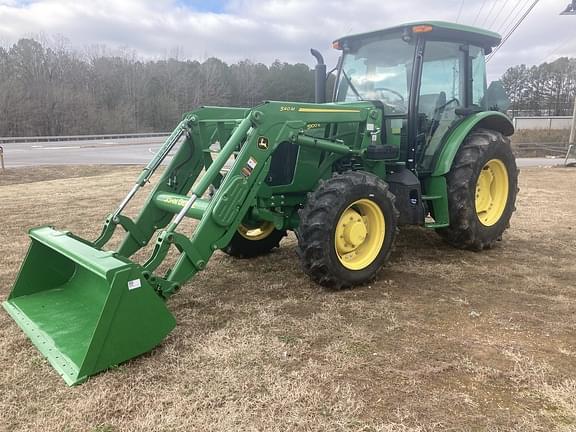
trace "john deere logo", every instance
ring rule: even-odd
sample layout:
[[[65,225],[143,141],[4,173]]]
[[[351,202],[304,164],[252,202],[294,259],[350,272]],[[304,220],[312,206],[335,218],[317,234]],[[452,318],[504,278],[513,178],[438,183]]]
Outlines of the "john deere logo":
[[[267,138],[262,136],[258,138],[258,142],[257,144],[258,148],[262,150],[266,150],[268,147],[269,143]]]

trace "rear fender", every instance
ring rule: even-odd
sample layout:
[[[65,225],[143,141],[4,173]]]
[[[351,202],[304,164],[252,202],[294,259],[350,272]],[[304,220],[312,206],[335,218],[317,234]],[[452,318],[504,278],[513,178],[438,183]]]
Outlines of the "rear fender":
[[[476,128],[484,128],[494,130],[500,132],[507,137],[514,133],[514,127],[511,121],[505,114],[495,111],[486,111],[484,112],[476,113],[466,118],[447,136],[442,149],[433,169],[432,176],[441,176],[447,174],[450,170],[456,154],[462,143],[470,132]]]

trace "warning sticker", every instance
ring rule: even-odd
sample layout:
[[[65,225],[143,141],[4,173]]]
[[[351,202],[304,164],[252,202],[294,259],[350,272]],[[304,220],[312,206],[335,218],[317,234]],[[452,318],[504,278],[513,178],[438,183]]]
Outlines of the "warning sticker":
[[[249,177],[250,176],[257,165],[258,162],[257,162],[255,158],[251,156],[247,162],[247,163],[242,169],[242,173],[245,177]]]
[[[257,144],[258,148],[262,150],[264,150],[268,149],[269,144],[268,139],[267,137],[261,136],[258,139]]]
[[[133,290],[141,287],[141,283],[140,279],[134,279],[136,280],[132,280],[128,281],[128,288],[129,290]]]

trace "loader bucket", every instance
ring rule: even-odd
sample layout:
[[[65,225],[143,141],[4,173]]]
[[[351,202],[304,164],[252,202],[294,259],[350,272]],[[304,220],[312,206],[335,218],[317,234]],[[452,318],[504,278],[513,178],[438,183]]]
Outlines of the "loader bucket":
[[[94,374],[148,351],[161,342],[175,326],[175,320],[161,299],[143,276],[141,267],[122,257],[96,249],[86,242],[68,233],[57,231],[49,227],[41,227],[30,230],[31,245],[9,298],[2,305],[41,352],[69,385],[77,384]]]

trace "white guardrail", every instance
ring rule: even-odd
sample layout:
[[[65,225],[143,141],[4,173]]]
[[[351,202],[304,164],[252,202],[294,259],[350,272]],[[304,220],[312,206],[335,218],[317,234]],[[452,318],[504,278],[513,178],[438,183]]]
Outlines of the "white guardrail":
[[[154,133],[141,133],[119,134],[88,135],[55,136],[43,136],[21,137],[0,137],[0,145],[7,143],[19,143],[42,142],[74,141],[93,140],[103,140],[110,139],[108,140],[135,138],[145,138],[169,136],[170,132],[156,132]]]
[[[527,151],[544,150],[551,153],[565,154],[569,146],[567,143],[514,143],[512,146],[520,151]]]
[[[572,116],[517,116],[513,118],[514,129],[519,130],[533,130],[570,129],[572,121]]]

